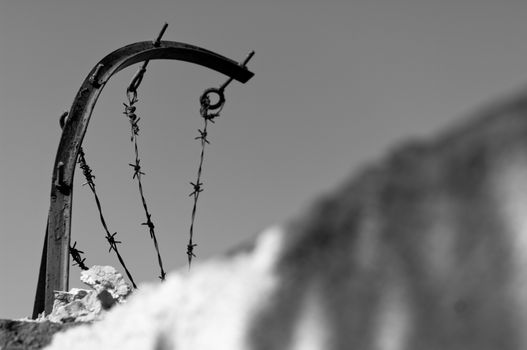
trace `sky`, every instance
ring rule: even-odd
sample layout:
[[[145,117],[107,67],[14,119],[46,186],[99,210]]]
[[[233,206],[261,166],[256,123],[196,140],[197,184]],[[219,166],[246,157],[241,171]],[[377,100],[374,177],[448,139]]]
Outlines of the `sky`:
[[[256,76],[246,84],[232,83],[226,91],[227,102],[220,118],[209,129],[210,146],[206,148],[203,178],[205,190],[200,197],[195,232],[197,263],[251,239],[264,228],[296,216],[310,201],[381,157],[403,140],[429,137],[490,102],[527,86],[527,3],[522,1],[458,0],[454,1],[408,0],[268,0],[142,1],[0,0],[0,314],[0,318],[19,318],[31,315],[49,206],[53,162],[60,137],[58,117],[70,107],[78,88],[92,67],[108,53],[129,43],[154,39],[165,21],[169,23],[164,39],[200,46],[241,62],[252,49],[256,52],[248,67]],[[186,62],[152,60],[140,88],[137,114],[141,117],[139,143],[145,193],[155,226],[165,267],[170,271],[186,268],[186,249],[192,204],[189,182],[195,179],[200,149],[196,130],[201,127],[198,98],[204,89],[218,86],[226,79],[221,74]],[[126,87],[137,67],[122,70],[108,82],[95,108],[83,145],[111,232],[119,232],[121,253],[137,282],[155,281],[159,273],[152,243],[143,223],[144,215],[129,165],[134,159],[127,118],[122,113]],[[89,187],[83,186],[82,173],[76,170],[72,220],[72,239],[85,254],[87,264],[120,266],[108,248]],[[70,287],[81,287],[78,268],[71,266]]]

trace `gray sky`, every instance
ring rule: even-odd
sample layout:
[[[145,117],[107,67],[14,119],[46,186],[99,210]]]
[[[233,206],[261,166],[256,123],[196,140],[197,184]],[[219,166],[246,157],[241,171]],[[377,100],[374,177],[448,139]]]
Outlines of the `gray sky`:
[[[163,0],[140,1],[0,0],[0,165],[0,205],[0,318],[24,317],[31,314],[48,209],[52,166],[60,135],[57,118],[68,107],[88,71],[107,53],[132,42],[153,39],[165,21],[170,23],[164,39],[195,44],[240,61],[253,49],[257,53],[248,66],[257,75],[246,85],[234,83],[227,89],[227,103],[219,120],[209,129],[212,145],[207,148],[204,171],[205,192],[201,195],[195,235],[199,260],[217,254],[249,238],[266,227],[297,214],[314,196],[328,190],[365,164],[380,158],[392,145],[403,139],[428,136],[489,100],[524,87],[527,80],[527,3],[520,1],[457,0],[453,1],[390,0],[302,1],[211,0],[175,1]],[[205,88],[222,84],[224,76],[186,62],[153,61],[139,90],[140,141],[145,190],[168,271],[184,266],[191,206],[189,181],[194,180],[201,146],[194,139],[200,126],[198,97]],[[128,122],[121,112],[125,88],[137,67],[132,67],[118,74],[108,83],[95,109],[84,144],[109,225],[123,240],[120,250],[137,281],[155,280],[158,273],[153,247],[143,225],[144,217],[129,164],[133,159]],[[86,254],[88,264],[120,265],[108,251],[89,188],[81,186],[81,172],[76,172],[72,238]],[[72,286],[78,286],[78,268],[72,267]]]

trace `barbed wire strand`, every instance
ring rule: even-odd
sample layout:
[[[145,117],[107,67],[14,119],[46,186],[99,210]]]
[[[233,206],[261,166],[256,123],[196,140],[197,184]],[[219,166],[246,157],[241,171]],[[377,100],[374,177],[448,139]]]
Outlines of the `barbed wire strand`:
[[[123,242],[115,240],[117,232],[111,234],[108,227],[102,210],[102,206],[97,193],[94,180],[92,180],[96,177],[92,174],[92,170],[86,162],[85,153],[82,147],[79,151],[78,162],[86,181],[83,185],[88,185],[93,194],[99,214],[100,220],[103,227],[105,231],[106,236],[105,237],[110,245],[109,252],[114,251],[121,265],[124,269],[126,274],[133,286],[133,287],[137,289],[137,286],[120,253],[117,246],[119,244]],[[76,260],[75,260],[79,266],[83,266]],[[76,248],[74,244],[73,249]],[[70,247],[71,252],[72,247]]]
[[[135,164],[129,164],[134,170],[133,178],[137,180],[139,192],[146,217],[146,222],[141,224],[148,227],[151,239],[153,240],[154,246],[157,256],[158,263],[160,270],[160,274],[159,278],[164,282],[166,275],[166,273],[164,269],[157,239],[155,233],[155,226],[152,221],[151,217],[144,194],[141,177],[146,174],[141,171],[138,144],[137,139],[140,131],[138,123],[140,119],[135,113],[136,109],[134,105],[138,100],[137,95],[137,91],[143,79],[149,60],[145,60],[132,79],[126,91],[126,95],[128,99],[128,105],[124,102],[125,109],[124,113],[129,119],[131,127],[131,140],[134,145],[135,160]],[[161,39],[167,29],[168,23],[165,22],[159,34],[153,42],[154,47],[160,47]]]
[[[199,129],[198,128],[199,136],[194,138],[201,141],[201,150],[198,169],[197,172],[196,181],[190,183],[194,191],[189,196],[193,197],[193,205],[191,215],[191,221],[189,231],[189,240],[187,246],[188,268],[191,269],[192,258],[196,257],[193,249],[198,245],[193,241],[194,235],[194,229],[197,210],[197,206],[200,194],[204,191],[202,179],[201,181],[203,167],[205,150],[205,146],[210,144],[209,140],[207,139],[209,122],[214,124],[215,118],[219,117],[225,103],[224,89],[233,81],[233,78],[229,78],[218,88],[209,88],[200,96],[200,114],[204,122],[203,130]],[[255,52],[251,51],[244,61],[239,65],[245,67],[246,65],[253,56]],[[216,103],[212,104],[208,94],[217,94],[219,99]]]
[[[209,122],[214,123],[215,118],[219,117],[223,104],[219,108],[216,113],[209,113],[210,103],[210,99],[205,95],[201,99],[201,104],[200,113],[204,122],[203,129],[197,129],[200,135],[194,138],[201,141],[201,150],[198,169],[197,172],[196,181],[190,183],[194,191],[188,195],[193,197],[193,204],[191,216],[191,222],[189,232],[189,240],[187,246],[187,253],[189,268],[190,269],[193,257],[195,257],[194,248],[198,245],[193,242],[195,221],[196,217],[198,200],[201,192],[204,192],[203,183],[201,179],[202,175],[205,151],[205,145],[210,143],[207,138],[208,134],[208,128]]]
[[[159,278],[164,282],[166,275],[163,265],[162,258],[160,253],[159,246],[155,232],[155,226],[152,220],[152,216],[148,209],[147,202],[144,195],[142,180],[142,175],[146,175],[142,170],[140,163],[138,141],[138,137],[140,129],[138,123],[140,119],[135,113],[136,109],[135,104],[138,100],[136,90],[133,91],[127,90],[128,104],[124,103],[125,109],[123,113],[128,117],[131,127],[131,141],[134,145],[135,163],[128,164],[134,169],[133,179],[137,179],[138,188],[146,218],[146,222],[141,224],[148,227],[151,239],[153,240],[154,246],[157,256],[158,263],[160,270],[160,274]]]

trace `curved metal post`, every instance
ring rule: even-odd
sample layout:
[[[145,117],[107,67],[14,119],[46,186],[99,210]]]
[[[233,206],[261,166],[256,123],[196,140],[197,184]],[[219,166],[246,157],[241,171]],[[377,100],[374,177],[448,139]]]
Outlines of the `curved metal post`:
[[[133,64],[147,60],[164,59],[185,61],[197,64],[215,70],[243,83],[247,82],[254,74],[238,63],[215,53],[193,45],[170,41],[144,41],[125,46],[116,50],[105,57],[93,68],[81,86],[70,109],[68,118],[63,130],[54,165],[52,179],[50,208],[49,212],[44,252],[42,261],[46,265],[41,267],[33,313],[33,317],[44,311],[49,314],[52,309],[55,290],[68,290],[69,272],[69,253],[71,222],[72,194],[73,177],[77,158],[94,106],[107,81],[115,74],[121,70]]]

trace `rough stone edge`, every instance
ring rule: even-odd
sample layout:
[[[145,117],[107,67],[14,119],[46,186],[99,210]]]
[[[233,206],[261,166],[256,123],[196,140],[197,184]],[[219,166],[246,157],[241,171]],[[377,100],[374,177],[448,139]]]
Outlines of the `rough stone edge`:
[[[61,323],[50,322],[50,321],[39,322],[28,320],[22,320],[0,319],[0,350],[31,350],[42,349],[50,343],[54,335],[55,334],[80,325],[89,323],[83,322]]]

